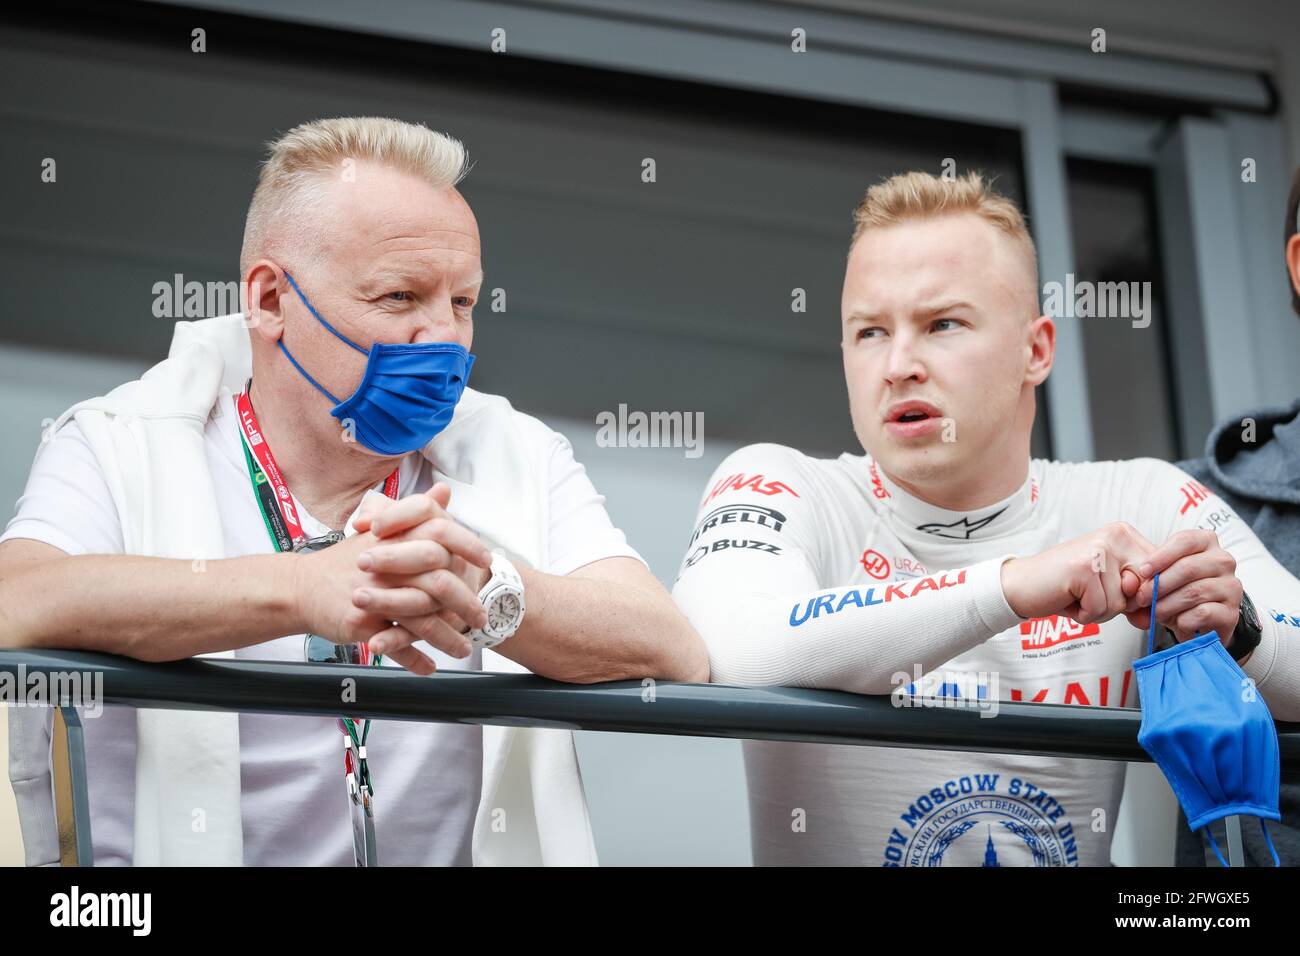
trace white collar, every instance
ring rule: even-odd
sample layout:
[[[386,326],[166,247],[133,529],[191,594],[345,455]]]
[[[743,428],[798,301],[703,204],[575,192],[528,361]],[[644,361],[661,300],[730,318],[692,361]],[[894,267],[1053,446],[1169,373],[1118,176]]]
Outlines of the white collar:
[[[905,490],[892,481],[872,456],[865,456],[864,461],[868,478],[867,493],[902,525],[911,531],[941,539],[956,541],[988,540],[1019,530],[1034,510],[1038,499],[1038,482],[1031,462],[1026,480],[1013,494],[998,502],[968,511],[950,510],[925,501]]]

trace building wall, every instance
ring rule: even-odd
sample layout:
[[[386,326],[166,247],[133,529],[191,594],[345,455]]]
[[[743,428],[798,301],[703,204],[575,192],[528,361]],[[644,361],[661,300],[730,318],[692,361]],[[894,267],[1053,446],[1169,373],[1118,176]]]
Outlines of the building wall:
[[[507,98],[452,82],[421,89],[389,77],[334,79],[327,63],[316,72],[264,62],[226,72],[219,63],[142,63],[111,41],[16,41],[0,63],[6,85],[30,81],[32,94],[0,112],[7,134],[99,157],[98,165],[65,166],[69,190],[0,224],[5,269],[52,281],[0,284],[0,425],[0,503],[17,500],[45,417],[133,377],[164,354],[171,322],[148,317],[152,283],[177,271],[203,279],[230,277],[260,141],[304,117],[380,108],[411,118],[438,117],[468,139],[481,160],[465,189],[483,221],[490,281],[496,268],[513,304],[482,339],[484,387],[510,395],[569,435],[618,523],[666,584],[671,584],[705,477],[733,446],[760,438],[789,441],[829,455],[851,446],[836,347],[825,331],[834,326],[847,208],[874,171],[900,168],[935,153],[923,133],[788,127],[784,140],[746,120],[722,122],[705,112],[646,110],[624,117],[617,108],[536,96]],[[578,741],[600,850],[606,863],[748,863],[749,857],[743,770],[735,741],[583,733]],[[1300,4],[1263,0],[1245,6],[1196,0],[1098,1],[1087,4],[989,0],[974,15],[962,0],[918,0],[906,8],[914,16],[961,17],[980,29],[1051,34],[1106,27],[1112,48],[1176,43],[1224,58],[1273,63],[1293,162],[1300,147]],[[664,393],[680,396],[683,411],[707,406],[705,455],[687,460],[680,450],[613,450],[596,447],[593,417],[623,401],[660,408]],[[1115,849],[1117,863],[1171,861],[1173,824],[1167,789],[1153,766],[1132,767]],[[669,204],[649,204],[623,190],[619,163],[644,154],[647,142],[667,145]],[[802,402],[756,431],[751,410],[778,383]],[[21,860],[9,789],[0,786],[0,864]],[[692,229],[729,253],[696,272],[698,255],[676,239]],[[791,319],[787,298],[793,284],[813,291],[810,313]],[[610,211],[639,227],[612,243],[604,221]],[[0,159],[0,185],[21,179],[12,153]],[[533,175],[520,178],[508,162],[511,150],[524,153]],[[573,208],[567,244],[554,242],[554,224]],[[158,199],[146,208],[131,208],[128,199],[148,188]],[[874,13],[900,7],[847,1],[839,5]],[[550,278],[573,272],[582,282],[556,290]],[[754,264],[780,260],[789,268],[769,276]],[[196,176],[213,186],[201,197],[191,187]],[[984,159],[1001,162],[998,143],[989,143]],[[556,380],[587,383],[585,389],[553,388]],[[51,351],[55,343],[100,354]],[[1136,819],[1169,821],[1163,826],[1135,826]]]
[[[1077,36],[1081,46],[1088,47],[1093,28],[1105,28],[1110,54],[1164,56],[1199,62],[1251,67],[1269,72],[1275,83],[1292,166],[1300,163],[1300,44],[1300,5],[1290,0],[1146,0],[1138,4],[1126,0],[983,0],[977,5],[961,0],[790,0],[790,6],[899,16],[913,22],[931,22],[1004,35],[1038,38],[1055,42]]]

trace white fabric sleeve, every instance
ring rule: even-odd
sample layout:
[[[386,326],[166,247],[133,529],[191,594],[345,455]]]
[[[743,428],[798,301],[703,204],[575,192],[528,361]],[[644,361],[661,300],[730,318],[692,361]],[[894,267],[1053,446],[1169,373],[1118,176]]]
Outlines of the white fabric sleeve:
[[[97,458],[75,421],[69,420],[38,449],[24,492],[16,504],[14,514],[0,539],[26,538],[42,541],[71,555],[92,554],[123,554],[123,537],[117,509]]]
[[[736,451],[721,464],[711,480],[672,596],[708,645],[713,683],[835,689],[866,694],[886,694],[913,679],[916,665],[925,673],[1023,620],[1008,606],[1002,591],[1000,569],[1011,554],[924,578],[848,586],[825,581],[820,569],[821,542],[829,519],[816,502],[817,479],[802,466],[798,452],[776,445],[753,445]]]
[[[1218,495],[1170,463],[1153,459],[1139,459],[1143,470],[1134,479],[1140,480],[1145,493],[1130,500],[1141,500],[1147,524],[1155,523],[1155,537],[1148,537],[1158,547],[1177,531],[1199,528],[1216,532],[1220,545],[1237,560],[1237,576],[1258,611],[1263,627],[1261,642],[1241,669],[1252,679],[1276,720],[1300,721],[1300,582],[1270,554],[1253,530]],[[1146,532],[1139,520],[1127,519],[1136,527]]]
[[[549,517],[548,522],[548,565],[543,571],[560,577],[595,561],[613,557],[629,557],[645,563],[639,554],[629,545],[623,532],[613,524],[604,506],[605,498],[596,491],[584,468],[574,457],[571,444],[563,435],[553,432],[548,452]]]

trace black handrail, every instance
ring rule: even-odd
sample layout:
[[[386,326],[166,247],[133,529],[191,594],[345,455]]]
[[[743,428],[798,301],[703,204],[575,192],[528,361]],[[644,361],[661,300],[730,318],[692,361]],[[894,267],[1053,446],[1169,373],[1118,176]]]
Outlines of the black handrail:
[[[1151,760],[1136,741],[1142,715],[1139,710],[999,701],[995,718],[987,717],[984,703],[942,701],[943,706],[896,706],[889,696],[864,696],[833,691],[645,681],[627,681],[588,685],[565,684],[529,675],[447,671],[421,677],[393,668],[203,658],[159,665],[89,652],[26,649],[0,651],[0,674],[102,672],[103,703],[163,709],[335,715],[342,710],[359,717],[580,730],[812,742],[1137,761]],[[1278,723],[1283,779],[1300,779],[1300,724]],[[343,679],[356,681],[346,709],[340,706]]]

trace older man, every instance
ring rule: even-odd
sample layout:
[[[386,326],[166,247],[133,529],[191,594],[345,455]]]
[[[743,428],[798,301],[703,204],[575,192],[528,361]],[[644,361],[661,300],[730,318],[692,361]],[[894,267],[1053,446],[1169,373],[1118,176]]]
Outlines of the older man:
[[[203,654],[302,662],[308,632],[345,646],[355,642],[416,673],[450,669],[514,668],[579,683],[641,676],[707,681],[707,656],[699,638],[614,525],[565,438],[498,398],[469,390],[474,307],[483,278],[476,218],[455,187],[467,168],[460,143],[419,126],[371,117],[305,123],[273,144],[249,208],[240,265],[247,291],[245,315],[179,324],[170,357],[139,380],[68,410],[37,456],[25,493],[0,543],[0,642],[7,646],[79,648],[163,662]],[[112,708],[86,727],[95,857],[105,863],[348,864],[355,856],[338,727],[326,717],[173,714]],[[389,722],[367,735],[367,769],[378,783],[377,842],[383,864],[595,861],[570,733],[532,730],[521,740],[471,726]],[[48,802],[48,777],[15,773],[30,864],[53,858],[50,825],[30,822]],[[499,788],[509,758],[533,776],[524,799]],[[17,758],[44,767],[29,738]]]

